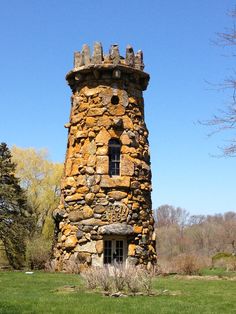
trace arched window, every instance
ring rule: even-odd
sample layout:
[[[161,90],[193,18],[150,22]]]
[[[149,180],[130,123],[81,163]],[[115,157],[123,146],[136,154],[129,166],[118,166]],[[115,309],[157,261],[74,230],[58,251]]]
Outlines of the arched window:
[[[111,139],[109,142],[109,175],[111,176],[115,176],[120,175],[120,154],[121,146],[119,140],[115,139]]]

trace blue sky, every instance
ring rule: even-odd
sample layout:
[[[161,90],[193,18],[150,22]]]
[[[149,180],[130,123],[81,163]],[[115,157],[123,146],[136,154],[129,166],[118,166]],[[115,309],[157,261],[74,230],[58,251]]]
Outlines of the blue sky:
[[[151,76],[149,88],[144,92],[145,104],[145,117],[150,133],[150,139],[153,182],[153,208],[166,203],[185,208],[192,214],[212,214],[236,209],[235,176],[235,158],[214,158],[210,156],[218,153],[217,146],[225,144],[232,134],[222,134],[212,137],[207,136],[210,130],[196,122],[209,118],[227,103],[229,92],[216,90],[205,82],[219,83],[232,72],[233,62],[232,58],[224,56],[230,52],[211,43],[216,33],[232,26],[232,20],[225,14],[235,6],[235,2],[228,0],[159,0],[101,1],[59,0],[2,0],[0,4],[0,103],[1,109],[0,140],[7,142],[9,146],[47,148],[52,160],[63,162],[66,148],[67,132],[63,125],[69,120],[70,102],[70,90],[64,78],[73,65],[73,52],[80,49],[85,42],[92,46],[95,41],[101,41],[106,53],[112,43],[119,43],[120,53],[124,55],[126,44],[132,44],[135,50],[142,49],[144,53],[145,69]]]

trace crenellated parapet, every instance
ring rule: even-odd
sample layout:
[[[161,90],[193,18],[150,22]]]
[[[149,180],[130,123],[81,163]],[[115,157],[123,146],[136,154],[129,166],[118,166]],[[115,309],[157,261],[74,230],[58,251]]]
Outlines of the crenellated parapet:
[[[76,84],[78,84],[78,81],[96,80],[104,78],[103,74],[105,74],[105,77],[110,74],[111,78],[120,79],[124,80],[124,76],[130,81],[132,81],[138,85],[140,90],[145,90],[147,87],[149,79],[149,74],[143,71],[144,70],[143,55],[142,51],[140,50],[135,54],[132,46],[128,45],[126,49],[125,57],[121,56],[120,54],[118,45],[116,44],[111,45],[110,49],[108,54],[104,54],[102,44],[99,42],[95,42],[92,54],[88,45],[84,44],[81,52],[77,51],[74,54],[74,67],[66,76],[68,83],[73,90],[76,80]]]

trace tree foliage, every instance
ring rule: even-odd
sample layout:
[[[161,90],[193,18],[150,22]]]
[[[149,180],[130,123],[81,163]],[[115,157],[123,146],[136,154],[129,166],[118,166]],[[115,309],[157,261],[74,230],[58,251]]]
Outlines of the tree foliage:
[[[54,163],[48,160],[47,151],[45,150],[36,150],[33,148],[29,148],[25,149],[14,146],[11,151],[12,151],[13,159],[16,164],[16,175],[20,180],[20,184],[26,193],[28,202],[31,206],[33,213],[31,214],[35,217],[37,224],[37,228],[39,232],[44,232],[48,237],[50,233],[48,229],[49,226],[52,226],[51,216],[52,210],[56,208],[58,204],[60,195],[60,182],[62,174],[63,165],[59,163]]]
[[[24,258],[25,248],[25,239],[31,228],[33,223],[30,217],[31,211],[27,203],[26,197],[22,189],[19,184],[19,180],[15,176],[15,165],[11,159],[12,157],[10,151],[5,143],[1,143],[0,146],[0,239],[2,240],[5,247],[7,256],[10,263],[14,268],[18,268],[22,266]]]

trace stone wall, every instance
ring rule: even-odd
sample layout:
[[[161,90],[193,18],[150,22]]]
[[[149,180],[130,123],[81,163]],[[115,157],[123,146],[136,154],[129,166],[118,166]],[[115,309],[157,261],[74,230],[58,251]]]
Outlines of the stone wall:
[[[67,80],[73,92],[71,99],[71,110],[70,121],[65,125],[68,129],[68,141],[64,174],[61,187],[62,191],[60,206],[53,212],[58,227],[57,242],[54,249],[54,261],[57,270],[66,270],[68,266],[74,263],[86,266],[103,264],[103,243],[104,235],[120,235],[125,236],[128,242],[128,257],[127,261],[136,264],[144,264],[149,267],[156,261],[154,223],[151,207],[151,178],[148,133],[144,120],[144,106],[142,91],[146,88],[149,78],[148,74],[143,71],[142,53],[134,54],[132,47],[127,46],[126,58],[120,57],[117,45],[113,45],[108,56],[104,56],[101,45],[96,42],[92,58],[88,46],[84,45],[82,53],[75,53],[74,69],[67,74]],[[110,139],[119,139],[121,147],[120,176],[110,176],[109,168],[108,144]],[[116,96],[116,104],[112,103],[113,96]]]

